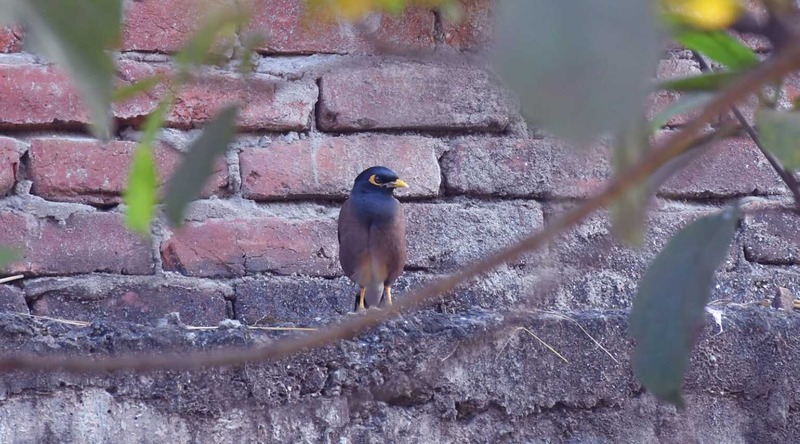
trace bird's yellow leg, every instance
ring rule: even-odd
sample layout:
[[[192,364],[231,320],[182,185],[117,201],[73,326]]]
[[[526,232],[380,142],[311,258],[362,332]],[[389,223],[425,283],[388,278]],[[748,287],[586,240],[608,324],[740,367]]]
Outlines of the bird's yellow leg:
[[[392,306],[392,300],[391,291],[391,287],[389,286],[385,286],[384,289],[386,298],[386,302],[388,306]]]
[[[366,289],[361,287],[359,295],[358,307],[358,311],[361,311],[366,310],[365,303],[365,293]]]

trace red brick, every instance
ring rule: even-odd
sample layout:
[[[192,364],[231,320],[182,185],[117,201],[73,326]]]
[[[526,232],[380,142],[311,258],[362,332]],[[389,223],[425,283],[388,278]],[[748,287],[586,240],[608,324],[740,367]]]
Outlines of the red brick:
[[[419,204],[405,204],[405,211],[407,218],[408,242],[408,267],[443,272],[453,271],[480,259],[486,255],[512,243],[542,227],[543,223],[542,207],[537,203],[528,201],[519,202],[484,203],[480,205],[455,203]],[[529,262],[530,256],[515,261],[515,265]]]
[[[296,131],[309,129],[311,115],[318,93],[316,85],[312,82],[294,82],[278,81],[263,75],[253,75],[246,78],[232,74],[216,73],[200,77],[181,91],[171,112],[167,119],[168,124],[175,127],[188,128],[198,126],[211,118],[227,104],[240,104],[238,127],[243,130]]]
[[[209,13],[222,9],[216,4],[221,3],[230,3],[229,8],[234,8],[233,1],[211,2],[200,0],[138,0],[129,3],[124,17],[122,29],[122,49],[155,52],[174,52],[179,50],[182,46],[205,21]]]
[[[0,27],[0,53],[12,53],[19,52],[22,48],[22,28],[19,26],[7,26],[3,27]]]
[[[282,274],[333,275],[338,271],[336,225],[333,219],[294,220],[277,217],[266,217],[254,219],[211,220],[189,223],[162,244],[161,252],[165,269],[192,276],[213,277],[227,277],[264,272],[273,272]]]
[[[101,319],[108,322],[128,322],[153,325],[173,311],[179,313],[182,322],[189,325],[216,325],[226,318],[226,297],[232,296],[232,290],[228,285],[206,282],[198,283],[185,279],[141,277],[123,278],[100,275],[72,279],[52,278],[29,280],[25,281],[25,293],[32,302],[32,314],[90,322]]]
[[[441,161],[447,192],[455,194],[518,196],[542,196],[550,177],[551,155],[550,141],[526,139],[464,137],[454,141],[452,149],[447,152]]]
[[[23,291],[18,288],[8,285],[0,285],[0,311],[7,312],[14,312],[28,314],[29,312]]]
[[[33,183],[31,192],[50,200],[106,205],[120,203],[122,193],[126,186],[133,156],[137,143],[125,141],[114,141],[107,144],[92,140],[48,138],[31,140],[30,152],[29,175]],[[164,184],[178,165],[183,155],[173,148],[160,144],[155,150],[156,162],[160,177],[159,184]],[[228,182],[227,173],[227,166],[224,159],[220,159],[201,197],[226,194]]]
[[[31,126],[58,125],[75,127],[90,122],[87,113],[67,76],[50,66],[34,65],[0,65],[0,126],[17,125]]]
[[[658,192],[663,196],[679,198],[712,198],[751,195],[766,195],[779,194],[787,192],[780,179],[749,137],[735,137],[716,142],[704,153],[675,174]]]
[[[17,141],[13,139],[4,137],[0,137],[0,197],[12,190],[16,182],[20,158],[20,155],[17,149]]]
[[[17,247],[24,250],[24,255],[20,260],[9,267],[9,271],[37,275],[70,274],[100,272],[127,274],[153,274],[154,263],[149,242],[127,231],[121,214],[105,213],[74,213],[61,223],[50,218],[34,220],[32,216],[26,216],[11,212],[0,212],[0,223],[4,228],[0,233],[0,245]]]
[[[702,74],[698,64],[693,60],[673,58],[674,59],[661,60],[658,66],[656,78],[661,81],[692,76]],[[674,103],[681,97],[680,93],[668,91],[659,91],[650,95],[648,99],[648,106],[646,115],[649,120]],[[694,113],[676,115],[668,121],[667,125],[672,126],[685,124]]]
[[[776,212],[757,214],[746,219],[745,228],[745,238],[744,242],[746,258],[750,261],[765,264],[787,265],[800,264],[800,217],[796,213],[788,212]]]
[[[511,111],[506,97],[493,77],[485,71],[470,67],[442,66],[408,63],[399,63],[361,69],[343,69],[324,74],[320,80],[321,97],[318,119],[320,128],[327,131],[343,131],[381,129],[410,129],[433,130],[449,129],[503,131],[509,123]]]
[[[265,37],[264,43],[257,49],[261,52],[275,54],[350,53],[378,53],[386,51],[431,48],[435,46],[434,33],[435,17],[432,11],[413,7],[397,17],[386,14],[376,14],[356,24],[320,21],[304,15],[303,0],[256,0],[254,7],[254,16],[248,31]]]
[[[444,36],[445,42],[449,45],[462,50],[478,49],[485,46],[490,42],[493,32],[493,23],[492,10],[493,2],[490,0],[462,0],[458,3],[462,8],[462,14],[461,21],[453,22],[444,19]]]
[[[342,197],[348,195],[352,187],[353,179],[363,170],[374,165],[383,165],[392,169],[410,185],[409,189],[397,191],[399,196],[434,196],[438,194],[441,176],[437,159],[435,139],[413,136],[368,136],[364,137],[337,137],[306,139],[290,143],[274,142],[265,148],[247,148],[240,155],[243,197],[259,200],[281,199],[289,197],[328,196]]]

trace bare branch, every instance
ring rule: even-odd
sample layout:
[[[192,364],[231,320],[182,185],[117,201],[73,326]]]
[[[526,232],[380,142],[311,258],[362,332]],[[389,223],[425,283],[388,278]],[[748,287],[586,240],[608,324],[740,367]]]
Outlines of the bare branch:
[[[795,197],[796,207],[800,211],[800,184],[794,176],[793,173],[788,171],[782,166],[777,158],[764,148],[756,131],[744,116],[736,105],[729,107],[736,118],[744,128],[761,152]],[[713,71],[713,69],[703,56],[697,52],[693,51],[694,56],[698,61],[703,71]]]
[[[82,356],[47,356],[21,355],[0,357],[0,370],[60,370],[79,373],[130,370],[142,371],[163,369],[186,370],[212,366],[237,365],[246,363],[281,359],[303,351],[332,344],[340,340],[351,338],[383,321],[420,306],[424,303],[505,263],[514,260],[523,254],[541,247],[567,229],[577,224],[599,209],[607,205],[629,188],[641,182],[661,166],[690,147],[696,135],[718,114],[756,90],[767,81],[780,77],[800,67],[800,39],[774,56],[740,77],[716,97],[676,135],[661,143],[649,156],[615,179],[599,194],[573,209],[540,231],[448,277],[428,285],[404,298],[388,310],[368,310],[364,315],[352,315],[340,323],[317,331],[291,337],[260,347],[181,353],[156,353],[92,359]]]

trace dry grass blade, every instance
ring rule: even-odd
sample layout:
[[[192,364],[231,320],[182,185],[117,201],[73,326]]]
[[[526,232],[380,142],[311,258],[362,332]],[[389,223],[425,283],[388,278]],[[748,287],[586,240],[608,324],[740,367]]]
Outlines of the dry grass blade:
[[[619,364],[619,362],[612,353],[611,353],[596,339],[578,322],[573,318],[558,312],[543,310],[537,310],[537,311],[561,318],[571,322],[578,326],[581,331],[599,348],[609,356],[615,363]]]
[[[566,358],[555,349],[539,337],[526,327],[519,326],[515,328],[508,339],[495,357],[499,357],[506,347],[511,340],[518,331],[524,331],[538,341],[544,346],[561,359],[568,364],[569,362]]]
[[[15,275],[3,278],[0,278],[0,284],[4,284],[10,282],[24,278],[24,275],[20,274],[19,275]]]
[[[473,279],[546,244],[567,229],[577,224],[599,209],[606,206],[632,186],[641,182],[661,166],[686,150],[700,131],[722,111],[749,95],[767,81],[783,76],[800,67],[800,39],[796,39],[777,54],[735,80],[708,104],[697,116],[687,123],[682,131],[663,142],[647,157],[613,181],[599,194],[573,209],[543,229],[500,251],[448,277],[428,285],[400,300],[388,310],[368,310],[364,315],[346,317],[342,322],[320,330],[290,337],[256,348],[229,349],[175,354],[159,352],[141,355],[130,355],[92,359],[85,356],[59,356],[7,355],[0,358],[0,370],[59,370],[73,372],[102,372],[124,370],[144,371],[162,369],[183,370],[225,365],[235,365],[251,362],[275,360],[352,337],[388,319],[408,311]]]

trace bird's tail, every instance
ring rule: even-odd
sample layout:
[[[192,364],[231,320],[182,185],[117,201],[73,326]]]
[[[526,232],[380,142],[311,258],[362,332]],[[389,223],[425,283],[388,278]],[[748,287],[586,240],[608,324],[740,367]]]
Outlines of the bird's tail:
[[[365,299],[365,304],[367,308],[374,307],[378,307],[382,297],[384,289],[382,283],[378,283],[377,285],[366,286]]]

